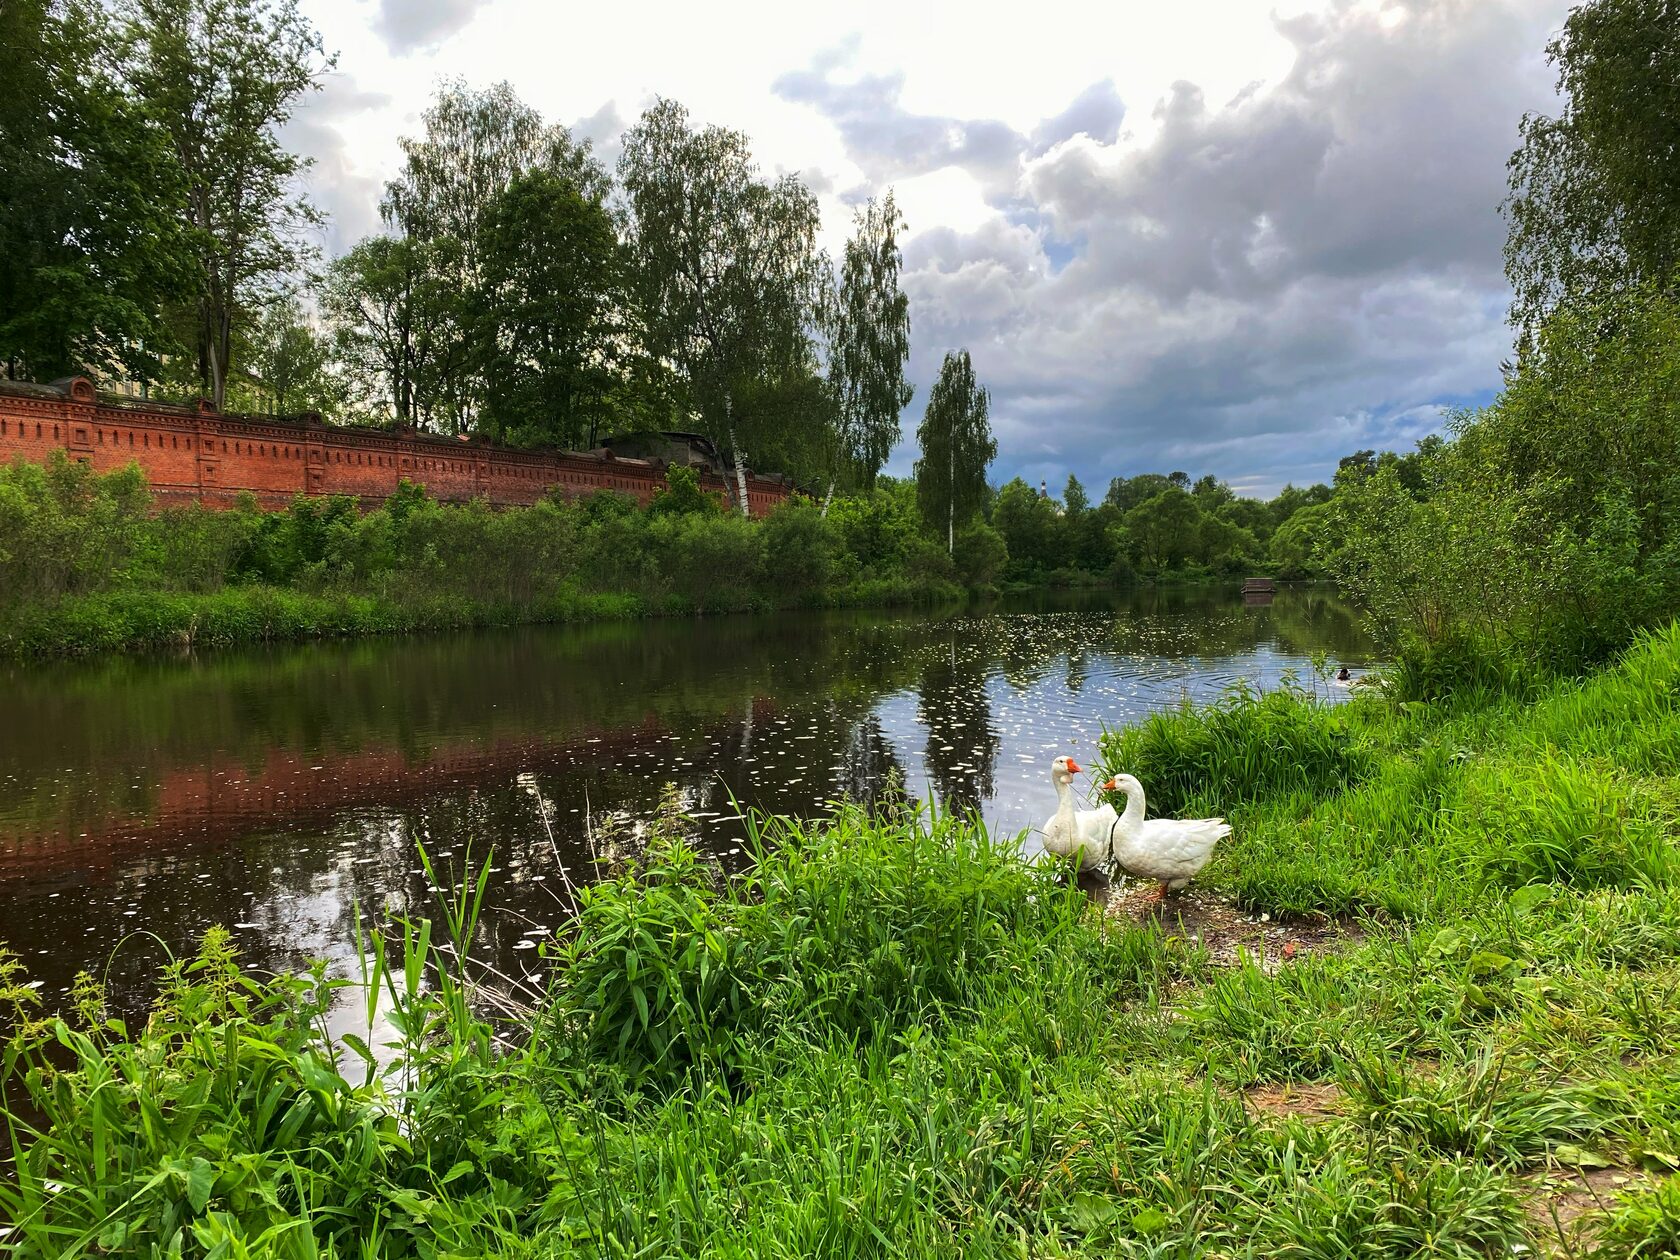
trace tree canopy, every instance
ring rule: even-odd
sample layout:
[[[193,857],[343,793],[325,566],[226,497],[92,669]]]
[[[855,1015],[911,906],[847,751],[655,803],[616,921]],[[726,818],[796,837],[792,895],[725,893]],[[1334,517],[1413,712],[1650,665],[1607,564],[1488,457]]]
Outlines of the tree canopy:
[[[627,132],[618,169],[629,209],[634,284],[648,353],[673,365],[688,405],[709,437],[735,455],[740,510],[746,511],[743,457],[777,419],[764,411],[737,413],[733,402],[749,385],[808,375],[814,368],[813,332],[817,322],[823,267],[815,244],[820,217],[815,199],[794,174],[768,180],[760,176],[744,134],[717,126],[692,129],[685,108],[662,98]]]
[[[829,378],[836,397],[835,443],[839,460],[866,486],[871,485],[900,437],[899,415],[910,402],[914,392],[904,375],[910,348],[909,301],[898,282],[903,259],[897,241],[905,226],[890,189],[881,200],[871,199],[856,215],[853,235],[845,247],[831,338]]]
[[[1558,72],[1557,87],[1564,104],[1558,115],[1529,114],[1520,125],[1521,145],[1509,160],[1508,175],[1506,271],[1514,292],[1512,316],[1527,349],[1547,314],[1574,298],[1602,296],[1642,284],[1673,285],[1680,274],[1680,5],[1673,0],[1591,0],[1576,6],[1545,51]]]

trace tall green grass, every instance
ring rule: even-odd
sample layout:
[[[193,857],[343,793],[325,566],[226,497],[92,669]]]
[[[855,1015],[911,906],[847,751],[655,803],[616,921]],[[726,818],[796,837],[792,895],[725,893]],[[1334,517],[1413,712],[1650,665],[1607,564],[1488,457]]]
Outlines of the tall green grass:
[[[1107,763],[1137,776],[1145,785],[1152,812],[1179,814],[1198,802],[1218,803],[1226,810],[1233,803],[1289,791],[1331,793],[1366,776],[1372,763],[1340,710],[1314,704],[1307,693],[1292,685],[1265,692],[1238,684],[1218,702],[1201,708],[1190,705],[1150,715],[1138,725],[1105,733],[1100,744]]]

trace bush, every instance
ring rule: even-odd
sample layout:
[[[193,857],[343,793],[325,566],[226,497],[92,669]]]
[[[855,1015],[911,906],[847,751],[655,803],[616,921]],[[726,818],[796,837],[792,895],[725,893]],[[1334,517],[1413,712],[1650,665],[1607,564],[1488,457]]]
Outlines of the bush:
[[[551,1019],[553,1034],[586,1063],[611,1063],[641,1080],[673,1088],[700,1064],[738,1071],[770,1038],[839,1035],[847,1039],[961,1018],[989,986],[1039,951],[1042,941],[1079,931],[1084,894],[1055,884],[1052,873],[1015,862],[982,832],[942,819],[929,828],[913,817],[890,823],[848,808],[811,833],[780,819],[754,835],[757,862],[751,873],[729,885],[665,824],[657,830],[644,860],[622,878],[584,890],[578,935],[567,951]]]
[[[99,590],[126,579],[147,523],[150,503],[146,480],[136,464],[100,478],[84,463],[70,460],[62,451],[54,451],[45,466],[19,461],[0,467],[0,588],[8,602],[49,600]]]
[[[768,588],[798,602],[812,599],[830,586],[832,568],[839,545],[838,532],[817,506],[801,496],[796,496],[773,511],[763,524],[763,575]]]
[[[1234,802],[1294,792],[1333,793],[1358,782],[1370,771],[1372,756],[1356,743],[1342,709],[1321,704],[1297,687],[1287,686],[1264,694],[1240,685],[1215,704],[1155,713],[1136,726],[1102,735],[1101,748],[1109,773],[1128,772],[1146,785],[1151,812],[1169,815],[1181,812],[1197,801],[1218,803],[1222,810]]]
[[[1008,549],[1002,535],[984,522],[977,521],[964,528],[955,538],[954,560],[957,577],[970,589],[986,589],[994,586],[1004,571],[1009,561]]]

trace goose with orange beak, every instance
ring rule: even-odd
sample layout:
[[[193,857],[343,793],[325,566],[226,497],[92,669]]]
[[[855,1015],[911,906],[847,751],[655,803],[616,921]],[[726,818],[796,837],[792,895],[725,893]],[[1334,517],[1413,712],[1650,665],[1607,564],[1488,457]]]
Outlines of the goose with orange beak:
[[[1188,819],[1145,819],[1146,800],[1142,784],[1130,774],[1116,774],[1103,785],[1105,791],[1125,793],[1126,807],[1112,830],[1109,853],[1118,869],[1133,877],[1154,880],[1160,885],[1155,900],[1163,900],[1168,892],[1183,888],[1208,862],[1217,843],[1229,835],[1232,827],[1222,818]]]
[[[1113,808],[1105,805],[1096,810],[1082,811],[1075,808],[1071,786],[1072,776],[1083,772],[1073,757],[1061,756],[1053,760],[1051,776],[1058,798],[1058,810],[1042,827],[1044,850],[1058,858],[1077,861],[1079,870],[1091,870],[1105,865],[1109,859],[1109,832],[1118,818]]]

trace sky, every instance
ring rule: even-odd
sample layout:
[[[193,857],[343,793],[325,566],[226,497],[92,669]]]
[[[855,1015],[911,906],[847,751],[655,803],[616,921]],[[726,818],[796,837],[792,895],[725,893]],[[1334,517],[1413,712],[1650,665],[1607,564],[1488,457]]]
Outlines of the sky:
[[[910,296],[913,397],[888,471],[907,476],[928,388],[946,352],[966,347],[990,396],[998,482],[1017,475],[1058,493],[1072,472],[1099,498],[1111,478],[1149,472],[1213,473],[1247,495],[1329,478],[1339,457],[1360,448],[1407,450],[1460,407],[1490,400],[1511,347],[1501,256],[1504,172],[1524,112],[1555,110],[1554,78],[1542,50],[1567,13],[1564,0],[1118,0],[1100,4],[774,3],[563,5],[550,0],[302,0],[337,65],[288,126],[287,141],[314,159],[309,192],[332,219],[324,244],[335,255],[378,227],[377,200],[440,81],[510,82],[522,98],[615,161],[622,132],[657,95],[681,100],[696,121],[745,131],[765,173],[799,172],[823,208],[823,245],[837,257],[857,206],[891,187],[906,218],[903,285]]]

